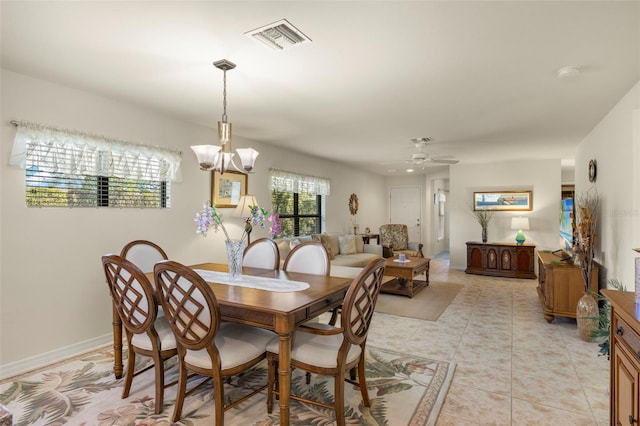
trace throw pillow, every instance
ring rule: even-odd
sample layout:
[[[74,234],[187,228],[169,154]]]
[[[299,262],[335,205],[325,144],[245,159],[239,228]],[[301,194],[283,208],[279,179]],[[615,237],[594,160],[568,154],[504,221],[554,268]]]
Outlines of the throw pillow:
[[[327,251],[328,255],[330,259],[331,260],[335,259],[335,255],[332,250],[331,243],[327,235],[321,234],[312,234],[312,239],[316,241],[321,242]]]
[[[355,239],[355,235],[340,235],[339,238],[340,254],[346,255],[351,254],[356,254],[357,252]]]
[[[302,243],[302,241],[300,239],[296,238],[292,240],[291,240],[289,244],[290,245],[290,249],[292,249],[298,245]]]
[[[280,256],[280,259],[283,260],[286,258],[290,251],[290,246],[288,241],[284,240],[283,241],[279,241],[277,244]]]
[[[329,241],[331,245],[331,249],[334,257],[339,254],[340,254],[340,250],[338,234],[325,234],[329,240]]]
[[[364,242],[361,235],[356,235],[355,237],[356,249],[357,253],[363,253],[364,251]]]

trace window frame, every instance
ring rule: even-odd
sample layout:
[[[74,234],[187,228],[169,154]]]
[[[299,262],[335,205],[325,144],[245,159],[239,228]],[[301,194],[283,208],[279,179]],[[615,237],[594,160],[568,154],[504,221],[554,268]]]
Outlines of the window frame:
[[[300,219],[315,218],[317,221],[316,233],[322,233],[323,215],[322,216],[323,208],[323,195],[315,195],[316,201],[316,213],[312,214],[300,214],[300,199],[299,201],[300,193],[295,192],[291,193],[293,197],[293,214],[285,214],[277,211],[280,219],[294,219],[293,233],[294,233],[293,237],[301,236],[300,233]],[[273,201],[273,194],[277,192],[282,192],[284,191],[272,191],[272,203]]]

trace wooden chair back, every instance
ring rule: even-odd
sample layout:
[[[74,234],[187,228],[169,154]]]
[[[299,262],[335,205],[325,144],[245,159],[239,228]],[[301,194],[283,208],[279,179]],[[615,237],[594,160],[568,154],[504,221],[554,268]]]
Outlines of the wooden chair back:
[[[157,315],[157,306],[153,288],[146,276],[134,263],[120,256],[112,254],[101,257],[103,267],[114,305],[127,331],[134,334],[153,333],[152,327]]]
[[[353,281],[346,295],[342,306],[341,319],[341,325],[344,329],[344,334],[345,338],[350,344],[363,346],[366,340],[377,301],[380,291],[386,262],[383,258],[369,263],[358,275]]]
[[[210,355],[218,357],[217,351],[212,343],[219,327],[220,313],[216,297],[209,285],[195,272],[191,268],[174,261],[163,261],[155,265],[154,271],[160,299],[166,316],[176,337],[180,352],[180,347],[191,350],[199,350],[205,348],[209,351],[214,351]]]

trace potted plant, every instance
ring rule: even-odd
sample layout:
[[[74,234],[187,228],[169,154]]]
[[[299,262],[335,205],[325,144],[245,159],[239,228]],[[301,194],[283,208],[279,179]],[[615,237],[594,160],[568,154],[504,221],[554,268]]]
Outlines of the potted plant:
[[[598,303],[590,290],[592,285],[595,248],[597,241],[596,227],[600,199],[594,187],[576,197],[576,224],[573,249],[574,257],[574,263],[580,267],[584,285],[584,294],[577,304],[576,317],[579,334],[584,341],[592,341],[592,331],[598,327],[598,321],[593,318],[598,316]]]
[[[598,327],[592,331],[592,338],[597,339],[603,338],[602,342],[598,344],[599,348],[599,356],[604,356],[605,354],[609,360],[610,354],[610,330],[611,308],[609,301],[604,296],[597,294],[599,295],[594,295],[601,303],[601,305],[598,316],[593,318],[598,321]],[[612,288],[619,291],[626,291],[624,286],[618,279],[610,279],[608,282],[608,288]]]
[[[487,233],[488,225],[493,215],[494,211],[492,210],[472,210],[473,214],[476,219],[482,228],[482,242],[485,243],[487,242]]]

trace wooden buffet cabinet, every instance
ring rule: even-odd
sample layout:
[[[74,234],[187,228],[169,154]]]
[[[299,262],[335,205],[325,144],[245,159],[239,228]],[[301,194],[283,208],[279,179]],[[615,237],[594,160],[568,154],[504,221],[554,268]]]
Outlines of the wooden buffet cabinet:
[[[640,324],[635,303],[635,293],[619,291],[604,288],[601,292],[611,303],[610,344],[610,425],[637,425],[639,418],[640,396]]]
[[[518,278],[524,278],[535,279],[535,245],[530,244],[500,243],[467,242],[467,264],[466,273],[473,274]]]
[[[538,283],[537,290],[545,318],[549,323],[553,321],[555,316],[576,318],[577,301],[584,295],[584,283],[580,267],[573,264],[570,256],[566,253],[561,251],[553,252],[546,250],[537,252],[538,262]],[[597,294],[598,288],[598,267],[595,263],[592,270],[591,291]]]

